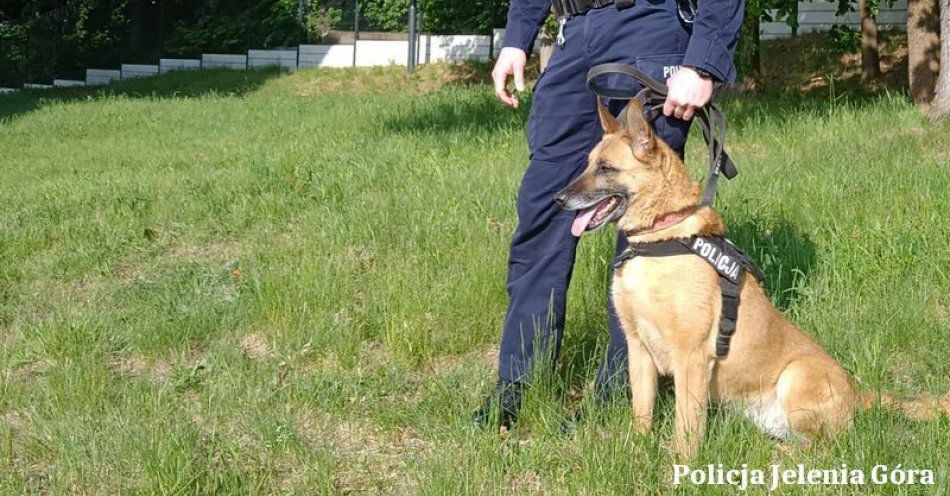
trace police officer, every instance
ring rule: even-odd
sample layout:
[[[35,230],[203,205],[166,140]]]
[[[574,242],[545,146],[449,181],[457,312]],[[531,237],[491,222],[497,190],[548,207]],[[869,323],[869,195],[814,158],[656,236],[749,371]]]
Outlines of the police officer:
[[[587,154],[602,136],[594,95],[586,87],[586,74],[592,66],[613,61],[632,65],[668,85],[668,96],[661,115],[653,123],[656,133],[682,156],[692,114],[711,99],[714,81],[734,82],[733,57],[744,10],[744,0],[672,0],[511,0],[503,46],[492,73],[496,97],[508,107],[518,108],[519,98],[507,88],[511,77],[517,90],[524,91],[524,64],[550,8],[558,15],[560,31],[550,62],[535,86],[527,131],[530,161],[518,192],[517,206],[519,223],[511,241],[507,281],[509,300],[500,347],[498,383],[473,419],[480,427],[496,421],[509,427],[518,414],[524,387],[534,366],[544,357],[556,357],[563,333],[567,292],[575,257],[577,239],[570,232],[575,213],[559,209],[554,200],[555,193],[572,181],[585,167]],[[611,335],[605,360],[598,369],[595,384],[598,398],[605,400],[626,385],[626,341],[616,316],[607,302]],[[617,254],[627,246],[624,236],[618,236]],[[613,101],[610,108],[616,114],[626,102]]]

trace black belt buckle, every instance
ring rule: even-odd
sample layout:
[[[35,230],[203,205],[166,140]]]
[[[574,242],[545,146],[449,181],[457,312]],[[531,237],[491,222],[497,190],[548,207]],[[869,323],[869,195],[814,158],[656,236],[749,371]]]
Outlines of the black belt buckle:
[[[677,11],[680,18],[686,25],[692,25],[695,21],[697,13],[697,6],[693,0],[676,0],[677,6]]]

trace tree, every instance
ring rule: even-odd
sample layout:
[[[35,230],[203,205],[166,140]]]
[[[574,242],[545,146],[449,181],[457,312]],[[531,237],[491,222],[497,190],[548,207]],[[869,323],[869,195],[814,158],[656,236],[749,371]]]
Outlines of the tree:
[[[940,7],[940,57],[941,63],[939,79],[936,89],[936,95],[933,102],[932,111],[935,117],[947,117],[950,113],[950,2],[945,2]]]
[[[858,0],[858,9],[861,21],[861,41],[862,79],[867,80],[876,78],[880,76],[880,62],[878,36],[878,28],[875,17],[877,12],[877,5],[873,3],[873,0]]]
[[[939,29],[940,17],[938,13],[938,0],[909,0],[908,5],[907,28],[908,50],[908,82],[910,95],[915,103],[922,108],[926,108],[933,98],[939,67],[940,38]]]
[[[784,20],[793,30],[797,30],[798,24],[797,5],[799,0],[747,0],[745,6],[745,15],[737,47],[736,60],[739,71],[747,81],[753,83],[757,81],[761,73],[760,26],[761,21],[771,22]]]

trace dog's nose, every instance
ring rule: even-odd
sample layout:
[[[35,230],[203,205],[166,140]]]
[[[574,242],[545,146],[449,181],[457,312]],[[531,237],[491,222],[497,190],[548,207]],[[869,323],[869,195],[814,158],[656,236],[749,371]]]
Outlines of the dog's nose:
[[[566,201],[566,199],[567,195],[562,191],[562,192],[557,193],[555,197],[554,198],[555,203],[560,207],[563,207]]]

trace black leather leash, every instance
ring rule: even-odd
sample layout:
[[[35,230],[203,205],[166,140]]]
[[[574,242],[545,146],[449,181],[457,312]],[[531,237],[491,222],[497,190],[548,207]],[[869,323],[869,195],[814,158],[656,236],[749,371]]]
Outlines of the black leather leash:
[[[621,63],[608,63],[595,66],[590,69],[587,76],[587,84],[589,89],[601,97],[613,99],[635,99],[639,100],[647,116],[651,121],[659,115],[667,97],[668,87],[637,68]],[[700,122],[708,149],[709,163],[708,175],[701,203],[705,205],[712,205],[715,198],[720,173],[730,180],[738,174],[737,168],[723,147],[727,133],[727,127],[723,112],[715,105],[710,103],[695,112]],[[615,74],[624,75],[635,79],[643,85],[643,89],[638,92],[628,90],[607,88],[596,82],[597,77]],[[622,120],[626,109],[617,117]]]

